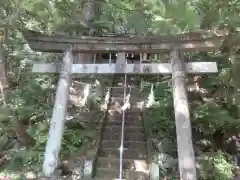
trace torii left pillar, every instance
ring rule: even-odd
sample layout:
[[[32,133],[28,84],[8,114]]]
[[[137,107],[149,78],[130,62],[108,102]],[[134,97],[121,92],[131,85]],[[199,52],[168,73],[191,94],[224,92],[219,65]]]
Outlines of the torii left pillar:
[[[63,61],[58,84],[57,89],[55,102],[52,116],[49,133],[48,139],[45,151],[43,167],[43,172],[44,176],[49,177],[53,174],[55,170],[58,165],[58,159],[61,148],[63,134],[64,132],[64,127],[65,117],[69,95],[69,90],[71,83],[71,73],[72,69],[73,61],[74,58],[71,50],[70,50],[65,53],[63,60]]]

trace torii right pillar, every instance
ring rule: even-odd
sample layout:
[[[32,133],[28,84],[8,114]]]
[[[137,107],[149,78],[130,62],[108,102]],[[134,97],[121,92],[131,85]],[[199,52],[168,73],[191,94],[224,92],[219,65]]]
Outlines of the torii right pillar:
[[[170,57],[172,64],[172,82],[173,92],[174,106],[175,116],[176,132],[177,138],[178,156],[180,179],[181,180],[197,180],[196,167],[195,155],[193,147],[191,126],[189,109],[188,105],[188,101],[186,83],[186,77],[185,64],[179,51],[174,48],[170,53]]]

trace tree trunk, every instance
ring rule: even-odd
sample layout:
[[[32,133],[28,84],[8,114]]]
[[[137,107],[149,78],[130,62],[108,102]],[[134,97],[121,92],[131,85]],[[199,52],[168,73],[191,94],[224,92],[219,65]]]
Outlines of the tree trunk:
[[[180,59],[180,53],[176,50],[171,50],[170,56],[172,63],[172,80],[173,90],[174,106],[175,114],[176,132],[177,136],[178,154],[179,168],[180,176],[180,180],[197,180],[196,169],[195,157],[192,140],[191,124],[190,119],[189,111],[187,94],[185,78],[186,78],[185,71],[185,65],[183,59]]]
[[[240,83],[239,79],[240,65],[240,49],[239,52],[237,52],[234,50],[232,50],[230,54],[232,66],[232,82],[235,88],[235,92],[236,94],[235,99],[235,103],[238,109],[238,117],[240,117]]]
[[[83,11],[81,15],[81,17],[79,17],[79,23],[80,23],[89,30],[87,34],[79,34],[81,35],[85,35],[91,36],[92,34],[91,35],[92,29],[91,31],[92,24],[91,24],[95,18],[95,11],[97,3],[96,0],[85,0],[83,4]],[[81,64],[93,63],[93,54],[85,53],[80,53],[75,56],[75,62]],[[84,92],[83,95],[82,99],[80,104],[83,106],[86,105],[88,96],[91,92],[91,84],[87,83],[82,83],[82,85],[81,85]],[[78,75],[80,78],[87,75]],[[78,97],[76,97],[76,99],[81,99]],[[78,34],[80,33],[76,33]],[[82,1],[81,2],[82,4]],[[80,80],[81,82],[81,79]]]
[[[12,125],[15,132],[17,136],[17,138],[20,144],[26,146],[31,146],[35,144],[35,140],[27,133],[25,128],[23,124],[22,125],[22,121],[18,119],[14,119],[13,121],[12,119]]]
[[[60,74],[58,85],[57,89],[55,102],[50,127],[48,139],[45,151],[43,167],[43,171],[44,175],[48,177],[52,175],[58,165],[58,159],[59,153],[61,149],[62,139],[64,131],[64,125],[67,107],[69,95],[69,90],[71,82],[71,72],[73,61],[72,51],[68,51],[65,55],[64,57],[62,66],[63,68]]]
[[[4,48],[2,46],[3,43],[6,42],[7,38],[7,30],[5,27],[4,34],[4,38],[0,45],[0,103],[4,104],[5,106],[6,102],[6,93],[5,89],[8,88],[8,83],[7,79],[6,66],[5,67],[6,59],[4,53]]]
[[[235,95],[234,100],[235,98],[234,104],[237,108],[237,117],[240,118],[240,83],[239,79],[240,65],[240,50],[236,51],[234,47],[233,46],[230,52],[230,56],[232,65],[232,83],[234,86],[235,91]],[[240,133],[238,133],[236,134],[235,147],[235,156],[236,162],[234,162],[238,165],[240,165]]]
[[[213,133],[212,137],[213,135],[214,145],[214,150],[216,151],[220,149],[221,150],[223,150],[224,140],[224,132],[220,129],[218,129]]]
[[[5,105],[6,105],[7,89],[9,86],[7,78],[6,63],[6,57],[4,52],[4,48],[2,46],[3,43],[7,43],[8,39],[8,30],[6,27],[4,30],[4,35],[3,33],[4,38],[2,40],[0,47],[0,102]],[[24,125],[23,125],[21,120],[17,119],[13,120],[12,121],[12,126],[14,130],[21,145],[30,146],[28,145],[33,145],[35,144],[35,140],[26,132]]]

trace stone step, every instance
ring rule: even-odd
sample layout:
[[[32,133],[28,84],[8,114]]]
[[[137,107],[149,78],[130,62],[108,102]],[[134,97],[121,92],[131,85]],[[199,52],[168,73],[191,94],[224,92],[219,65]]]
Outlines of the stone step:
[[[135,132],[137,133],[129,132],[125,132],[124,135],[124,141],[145,141],[145,135],[143,133]],[[105,131],[103,134],[102,139],[105,140],[121,140],[121,133],[116,133]]]
[[[126,83],[129,84],[133,87],[139,87],[140,86],[140,82],[130,82]],[[122,87],[124,87],[124,82],[116,82],[118,83],[114,83],[113,86]]]
[[[107,177],[103,178],[99,178],[95,177],[97,178],[93,178],[90,180],[119,180],[121,179],[117,178],[109,178]],[[123,178],[120,180],[126,180],[128,180]]]
[[[121,179],[117,178],[109,178],[105,177],[107,178],[94,178],[90,180],[119,180]],[[123,178],[120,180],[126,180],[128,180]]]
[[[138,120],[143,118],[141,117],[142,113],[140,111],[135,113],[131,112],[125,112],[125,117],[128,118],[138,119]],[[108,114],[108,118],[111,119],[116,120],[117,117],[119,120],[120,116],[122,119],[123,114],[121,113],[122,114],[111,115],[113,114]],[[111,116],[113,117],[110,117]]]
[[[140,159],[142,160],[147,159],[147,152],[146,148],[142,149],[125,149],[123,154],[123,158],[126,159]],[[99,151],[99,157],[106,157],[119,158],[120,156],[120,154],[119,149],[115,148],[103,148],[101,147]]]
[[[140,77],[136,76],[133,76],[127,75],[127,80],[130,81],[140,81],[141,80]],[[125,79],[125,74],[119,74],[119,75],[114,77],[114,81],[123,80]]]
[[[123,103],[124,101],[124,97],[123,99],[124,96],[120,94],[114,95],[115,94],[111,95],[111,102],[118,102]],[[135,103],[140,102],[143,100],[139,99],[139,95],[138,97],[136,96],[131,96],[130,99],[130,103],[133,104],[137,104]]]
[[[129,110],[127,109],[125,112],[125,116],[137,117],[141,117],[142,116],[142,112],[140,109],[139,111],[133,110],[135,111]],[[122,116],[122,112],[120,107],[117,108],[113,106],[111,108],[111,105],[109,111],[113,112],[108,114],[111,116]]]
[[[130,93],[130,99],[131,101],[131,99],[138,100],[140,96],[142,96],[141,92],[136,92],[134,93]],[[112,92],[111,95],[111,97],[119,98],[123,98],[124,96],[124,94],[122,93],[116,92]],[[126,97],[129,93],[127,92],[126,92]]]
[[[143,122],[140,117],[136,116],[138,117],[126,116],[125,114],[125,124],[128,125],[136,125],[143,126]],[[119,116],[108,116],[108,121],[107,119],[106,125],[121,125],[122,123],[122,115],[117,115]]]
[[[123,96],[121,97],[118,96],[118,97],[111,96],[110,103],[111,104],[119,103],[119,104],[123,105],[124,100]]]
[[[124,75],[122,76],[124,77],[119,78],[115,78],[113,84],[113,86],[122,87],[123,87],[125,82]],[[140,85],[141,81],[139,79],[133,78],[132,79],[128,78],[127,79],[126,84],[129,85],[131,85],[133,87],[135,85],[141,86]]]
[[[124,132],[137,132],[144,133],[144,128],[141,126],[134,126],[130,125],[132,126],[125,126],[124,128]],[[109,125],[105,126],[105,130],[104,131],[115,133],[121,133],[122,129],[122,126],[121,125],[115,126],[107,126]]]
[[[127,80],[130,81],[140,81],[141,79],[139,76],[127,75]],[[125,74],[118,74],[120,75],[115,75],[114,80],[114,81],[123,80],[125,79]]]
[[[131,114],[142,112],[141,111],[141,109],[133,104],[132,104],[131,108],[126,110],[125,113],[126,114],[132,115]]]
[[[110,104],[108,111],[110,116],[123,116],[123,112],[121,108],[122,107],[117,107],[113,105],[112,107]],[[142,116],[142,111],[137,111],[139,112],[135,111],[134,112],[132,111],[125,111],[125,116],[129,116],[136,117]]]
[[[146,149],[146,143],[143,141],[124,141],[124,148],[129,149]],[[119,140],[102,140],[101,147],[102,148],[119,148],[121,144],[121,141]]]
[[[130,113],[126,113],[125,111],[125,119],[127,119],[129,121],[142,122],[140,121],[144,122],[142,120],[141,113],[137,112],[136,114]],[[121,114],[117,114],[113,115],[109,114],[107,116],[109,117],[107,117],[109,121],[119,121],[119,119],[122,119],[122,115],[123,117],[122,112]]]
[[[119,177],[119,169],[102,168],[98,168],[97,167],[95,175],[96,174],[95,178],[98,179],[96,178],[112,179],[110,178],[114,179],[118,179]],[[123,171],[123,178],[127,179],[128,180],[149,180],[149,174],[144,172],[138,171]]]
[[[124,94],[124,88],[122,87],[112,87],[112,91],[110,92],[115,93],[119,93]],[[126,90],[127,95],[130,91],[131,89],[131,94],[137,93],[141,93],[139,89],[137,88],[133,88],[127,87]]]
[[[122,97],[112,97],[112,95],[109,103],[109,105],[115,107],[119,107],[123,106],[124,102],[124,98]]]
[[[141,112],[141,110],[138,106],[138,104],[142,102],[142,101],[136,98],[135,100],[134,97],[132,101],[132,97],[130,100],[130,108],[128,109],[126,109],[125,114],[126,115],[128,114],[126,113],[131,114],[137,113]],[[109,105],[113,107],[120,108],[124,105],[124,101],[123,98],[117,97],[111,97],[111,100]]]
[[[132,116],[141,116],[142,115],[142,111],[141,110],[136,108],[137,109],[128,109],[125,111],[125,115]]]
[[[141,112],[141,108],[138,106],[142,103],[144,103],[142,101],[137,98],[134,98],[134,97],[130,99],[130,108],[128,109],[126,109],[125,114],[126,116],[129,111],[129,114],[133,114],[135,112],[136,114],[140,112]],[[111,109],[117,108],[121,108],[124,104],[125,103],[124,98],[118,97],[111,97],[111,99],[109,105]]]
[[[136,116],[133,112],[129,111],[125,111],[125,118],[130,119],[131,118],[132,120],[132,117],[134,121],[136,119],[138,120],[142,117],[139,117],[139,112],[141,111],[136,111]],[[117,120],[122,118],[122,114],[120,115],[110,115],[109,113],[108,118],[108,119],[113,120]]]
[[[134,92],[131,91],[130,94],[130,98],[139,98],[142,94],[142,93],[138,91]],[[112,97],[124,97],[124,92],[118,92],[114,91],[111,93]],[[126,91],[126,97],[129,93],[129,91]]]
[[[126,159],[123,159],[122,164],[123,166],[121,167],[125,170],[134,170],[132,171],[138,170],[135,168],[139,168],[144,171],[147,172],[149,168],[148,164],[146,160]],[[116,169],[120,167],[120,158],[115,158],[99,157],[97,161],[97,167],[100,168],[112,168]]]

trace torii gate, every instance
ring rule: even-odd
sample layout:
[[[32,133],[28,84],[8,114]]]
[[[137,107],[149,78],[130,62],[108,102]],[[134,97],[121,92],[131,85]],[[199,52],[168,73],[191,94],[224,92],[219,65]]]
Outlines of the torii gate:
[[[56,36],[49,36],[37,33],[24,31],[23,33],[30,46],[33,50],[45,52],[66,52],[61,65],[53,64],[34,64],[32,70],[35,73],[60,73],[55,102],[45,154],[45,158],[43,166],[43,171],[46,176],[50,176],[57,166],[57,160],[61,147],[66,109],[68,100],[69,88],[71,80],[71,74],[111,74],[115,73],[126,74],[172,74],[173,93],[174,99],[175,120],[177,133],[179,168],[181,180],[196,180],[196,167],[193,148],[189,110],[187,96],[187,90],[185,84],[185,79],[186,73],[217,73],[218,71],[216,62],[191,62],[185,63],[180,55],[180,52],[213,51],[219,48],[224,39],[225,35],[218,35],[206,32],[202,33],[199,32],[180,34],[173,36],[147,37],[78,37]],[[88,53],[105,52],[114,52],[118,52],[117,59],[115,64],[73,64],[73,53]],[[171,63],[149,64],[125,64],[125,52],[134,53],[150,53],[169,52]]]

